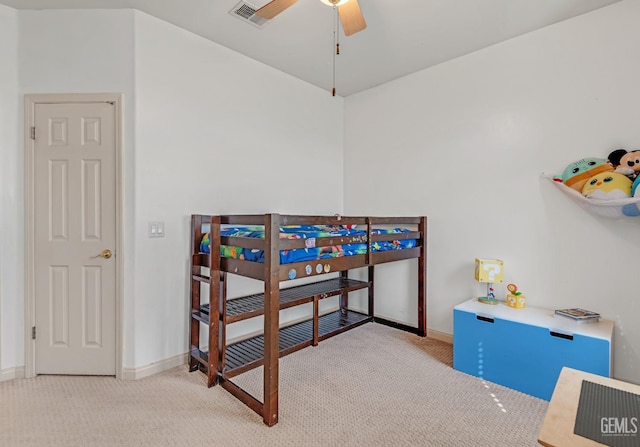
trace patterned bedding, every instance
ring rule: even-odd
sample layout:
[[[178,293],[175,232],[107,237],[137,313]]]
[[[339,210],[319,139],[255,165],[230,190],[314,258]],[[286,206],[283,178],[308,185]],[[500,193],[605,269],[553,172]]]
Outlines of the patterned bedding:
[[[288,226],[280,228],[280,239],[308,239],[307,247],[303,249],[284,250],[280,251],[280,264],[286,264],[305,261],[363,254],[367,253],[367,243],[355,243],[321,247],[315,247],[315,238],[338,236],[366,236],[367,231],[347,226],[335,225],[337,226]],[[223,257],[246,260],[256,262],[264,262],[264,250],[252,249],[230,246],[221,246],[220,252]],[[264,239],[264,228],[260,226],[231,226],[221,228],[221,236],[256,238]],[[416,246],[416,239],[406,239],[408,240],[385,241],[373,242],[372,251],[376,252],[412,248]],[[404,233],[413,231],[405,228],[396,228],[394,229],[373,229],[372,234],[385,234]],[[210,253],[210,246],[209,233],[206,232],[200,244],[200,252],[205,253]]]

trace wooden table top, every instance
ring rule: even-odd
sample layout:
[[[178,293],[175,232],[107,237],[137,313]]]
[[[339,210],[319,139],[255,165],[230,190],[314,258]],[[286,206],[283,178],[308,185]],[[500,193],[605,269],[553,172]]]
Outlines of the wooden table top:
[[[574,434],[574,428],[582,385],[582,381],[585,380],[640,395],[640,386],[617,380],[564,367],[560,374],[545,416],[538,440],[540,444],[546,447],[595,447],[605,445],[590,439]]]

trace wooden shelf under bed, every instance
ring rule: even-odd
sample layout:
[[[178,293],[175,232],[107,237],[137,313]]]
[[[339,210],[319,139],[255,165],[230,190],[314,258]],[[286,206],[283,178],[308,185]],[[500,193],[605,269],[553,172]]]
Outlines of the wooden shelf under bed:
[[[264,357],[264,337],[260,335],[227,346],[225,350],[225,364],[224,373],[225,377],[230,378],[248,371],[252,369],[263,365]],[[337,310],[319,317],[317,334],[320,341],[371,321],[372,317],[358,312]],[[279,336],[279,358],[314,344],[314,320],[310,319],[280,329]],[[205,368],[208,361],[208,352],[193,348],[191,355],[200,358]]]
[[[280,289],[280,310],[311,302],[316,298],[322,299],[357,290],[367,288],[370,283],[351,279],[339,277],[309,284]],[[262,315],[264,314],[264,293],[262,292],[243,297],[230,299],[226,303],[226,315],[225,320],[227,324]],[[194,317],[203,322],[207,322],[209,317],[209,304],[202,305],[199,311],[194,311]]]
[[[312,319],[280,329],[280,357],[305,347],[371,320],[370,316],[352,311],[338,311],[318,318],[318,331],[314,330]],[[343,277],[339,277],[318,282],[280,289],[280,310],[369,287],[370,283]],[[227,346],[225,350],[224,373],[228,378],[261,365],[263,361],[263,335]],[[226,302],[225,323],[232,323],[259,316],[264,314],[264,293],[258,293],[247,296],[231,299]],[[210,304],[204,304],[197,310],[192,310],[192,318],[206,324],[210,321]],[[197,359],[206,369],[208,364],[208,351],[201,350],[199,346],[191,346],[191,356]],[[208,278],[200,275],[194,275],[194,278],[208,283]]]

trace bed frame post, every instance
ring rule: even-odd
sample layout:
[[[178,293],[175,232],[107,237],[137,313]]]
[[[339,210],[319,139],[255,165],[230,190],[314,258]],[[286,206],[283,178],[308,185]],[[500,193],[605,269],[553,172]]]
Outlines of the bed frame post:
[[[220,225],[221,221],[220,216],[212,216],[210,219],[210,258],[209,266],[210,270],[209,275],[210,280],[209,289],[209,337],[208,344],[209,348],[208,361],[208,387],[218,384],[221,370],[220,332],[224,330],[220,320],[221,318],[221,300],[225,298],[221,294],[221,286],[220,279],[221,275],[220,254]]]
[[[218,376],[223,378],[223,373],[225,369],[226,349],[226,331],[225,327],[227,312],[227,273],[221,271],[219,277],[220,300],[219,307],[220,311],[218,337]]]
[[[280,218],[279,214],[266,214],[265,219],[265,245],[264,300],[265,304],[264,317],[264,363],[263,390],[264,394],[263,405],[263,420],[266,425],[271,426],[275,425],[278,421],[279,344],[279,277],[280,259],[279,240]]]
[[[191,232],[192,236],[191,245],[191,263],[190,278],[193,278],[193,275],[200,274],[200,267],[196,267],[193,258],[199,251],[199,245],[202,238],[202,218],[198,215],[191,215]],[[199,365],[198,360],[193,356],[192,352],[195,348],[199,348],[200,343],[199,330],[199,321],[190,316],[190,338],[189,361],[189,372],[197,371]],[[191,310],[200,308],[200,292],[201,286],[200,282],[191,279]]]
[[[427,335],[427,311],[426,307],[427,299],[427,283],[426,279],[427,257],[427,218],[422,216],[419,223],[420,239],[418,242],[421,248],[420,255],[418,259],[418,335],[424,337]]]
[[[367,245],[366,264],[368,265],[367,272],[368,281],[369,285],[368,290],[368,313],[369,317],[374,318],[375,311],[374,306],[374,267],[371,262],[371,254],[373,249],[372,244],[372,226],[370,218],[366,218],[367,234]]]
[[[348,292],[344,291],[340,294],[339,308],[343,316],[347,314],[348,308]],[[340,272],[340,278],[346,283],[348,279],[348,270],[345,270]]]

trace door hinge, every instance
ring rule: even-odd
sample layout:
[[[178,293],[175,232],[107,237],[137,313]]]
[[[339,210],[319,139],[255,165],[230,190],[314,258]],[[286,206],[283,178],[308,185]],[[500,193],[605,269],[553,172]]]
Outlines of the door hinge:
[[[36,328],[34,325],[32,328],[32,340],[35,340],[36,338]]]
[[[35,126],[32,126],[31,129],[31,139],[34,140],[35,140],[35,136],[36,130]]]

